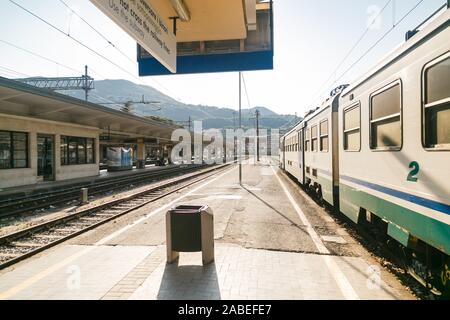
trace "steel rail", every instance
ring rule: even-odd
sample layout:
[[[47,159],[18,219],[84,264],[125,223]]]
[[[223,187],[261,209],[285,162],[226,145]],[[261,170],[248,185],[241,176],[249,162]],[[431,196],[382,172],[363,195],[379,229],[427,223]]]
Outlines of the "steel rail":
[[[101,194],[119,189],[125,188],[131,184],[136,183],[141,184],[149,180],[154,180],[158,178],[165,177],[177,174],[182,174],[203,168],[205,166],[193,166],[185,168],[174,168],[159,170],[156,172],[149,172],[145,174],[135,174],[131,176],[116,178],[112,180],[90,183],[81,184],[76,187],[71,186],[62,190],[51,192],[41,193],[20,198],[13,198],[0,202],[0,217],[7,217],[29,212],[70,201],[76,200],[80,198],[80,188],[89,188],[89,195],[94,195]]]
[[[115,219],[134,211],[144,206],[161,199],[188,187],[216,174],[218,171],[227,169],[230,164],[226,164],[208,169],[186,176],[173,179],[135,194],[111,201],[107,203],[62,217],[0,237],[0,270],[17,263],[36,254],[77,236]]]

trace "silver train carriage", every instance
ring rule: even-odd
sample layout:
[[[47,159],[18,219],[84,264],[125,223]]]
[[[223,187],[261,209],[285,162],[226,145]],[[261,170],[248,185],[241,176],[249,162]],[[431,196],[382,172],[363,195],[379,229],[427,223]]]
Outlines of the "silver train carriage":
[[[411,271],[421,278],[430,278],[430,270],[439,276],[434,277],[441,290],[449,290],[450,284],[450,58],[450,10],[446,10],[381,62],[370,72],[349,87],[341,87],[316,110],[312,111],[305,119],[282,138],[281,150],[282,168],[298,180],[300,184],[313,190],[321,199],[338,209],[355,223],[383,226],[385,233],[409,250],[407,254],[427,261],[426,267],[420,266]]]

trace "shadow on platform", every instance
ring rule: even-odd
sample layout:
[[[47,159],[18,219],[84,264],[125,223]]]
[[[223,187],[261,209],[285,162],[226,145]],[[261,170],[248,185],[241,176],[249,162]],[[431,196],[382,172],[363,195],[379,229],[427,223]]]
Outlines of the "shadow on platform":
[[[207,266],[195,265],[184,265],[180,266],[178,261],[174,263],[166,265],[157,298],[159,300],[221,300],[221,297],[216,266],[213,262]]]

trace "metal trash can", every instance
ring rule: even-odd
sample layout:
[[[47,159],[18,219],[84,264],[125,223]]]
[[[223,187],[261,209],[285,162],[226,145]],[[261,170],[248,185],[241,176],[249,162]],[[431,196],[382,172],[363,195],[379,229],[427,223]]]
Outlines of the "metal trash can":
[[[166,215],[166,233],[167,255],[167,263],[174,263],[178,258],[180,252],[198,252],[202,251],[202,260],[204,265],[214,262],[214,233],[213,214],[211,209],[207,206],[187,206],[181,205],[169,210]]]

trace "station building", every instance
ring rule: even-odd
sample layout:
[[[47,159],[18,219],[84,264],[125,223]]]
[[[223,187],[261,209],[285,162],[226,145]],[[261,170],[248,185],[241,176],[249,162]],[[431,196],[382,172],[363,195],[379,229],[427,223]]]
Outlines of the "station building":
[[[31,86],[12,80],[0,77],[0,189],[34,184],[44,181],[59,181],[100,175],[100,164],[105,162],[105,147],[110,146],[131,146],[135,148],[138,167],[141,167],[147,156],[156,150],[170,155],[170,150],[173,146],[171,139],[172,132],[179,127],[133,115],[50,91]]]

